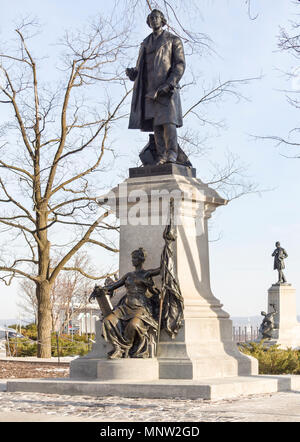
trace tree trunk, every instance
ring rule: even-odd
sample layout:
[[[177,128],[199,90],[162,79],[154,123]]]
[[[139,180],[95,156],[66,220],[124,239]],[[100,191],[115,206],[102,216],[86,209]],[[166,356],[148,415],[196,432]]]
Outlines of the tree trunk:
[[[38,345],[37,358],[51,358],[51,342],[52,320],[51,298],[50,295],[50,285],[48,281],[44,281],[37,284],[38,313]]]
[[[48,220],[47,207],[44,200],[41,204],[37,204],[37,227],[39,240],[38,249],[38,276],[39,280],[36,284],[37,289],[38,313],[38,328],[37,326],[38,334],[38,347],[37,356],[40,358],[51,358],[51,342],[52,320],[51,289],[49,281],[50,253],[50,243],[47,237],[47,224]]]

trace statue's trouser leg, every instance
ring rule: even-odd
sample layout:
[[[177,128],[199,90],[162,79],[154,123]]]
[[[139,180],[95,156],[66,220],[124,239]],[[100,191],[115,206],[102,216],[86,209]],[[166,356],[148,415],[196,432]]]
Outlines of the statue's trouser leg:
[[[279,282],[285,283],[286,281],[286,279],[284,275],[282,270],[280,268],[278,271],[279,275],[279,279],[278,283]]]
[[[176,162],[178,153],[177,129],[175,124],[166,124],[164,125],[154,126],[154,134],[157,151],[159,159],[164,159],[170,162]]]
[[[280,283],[282,279],[282,275],[281,277],[282,272],[279,268],[278,270],[278,283]]]
[[[154,126],[154,135],[156,147],[158,158],[158,160],[166,160],[166,148],[164,136],[164,131],[163,126]]]

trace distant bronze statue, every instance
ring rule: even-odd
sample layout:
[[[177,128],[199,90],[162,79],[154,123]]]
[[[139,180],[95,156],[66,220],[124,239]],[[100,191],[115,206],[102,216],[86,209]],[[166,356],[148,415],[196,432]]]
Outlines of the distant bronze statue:
[[[276,245],[276,248],[272,254],[274,258],[274,270],[278,270],[278,279],[277,284],[283,283],[287,283],[283,270],[285,267],[284,259],[288,257],[288,255],[285,249],[280,246],[280,242],[276,242],[275,247]]]
[[[134,82],[134,86],[129,124],[129,129],[139,129],[146,132],[154,132],[156,152],[155,158],[158,165],[168,162],[176,162],[178,157],[177,127],[181,127],[183,123],[181,104],[179,90],[179,82],[185,70],[185,59],[183,45],[180,38],[163,29],[167,22],[162,11],[155,9],[147,16],[147,23],[154,31],[142,42],[136,67],[126,69],[126,75]],[[183,163],[188,159],[184,158]]]
[[[275,328],[274,317],[277,312],[277,311],[274,304],[270,304],[270,306],[272,306],[274,311],[269,313],[268,314],[262,311],[261,314],[264,318],[260,327],[259,331],[262,335],[262,339],[270,339],[274,336],[272,336],[272,332]]]
[[[111,359],[128,358],[148,358],[154,356],[151,350],[156,346],[154,344],[158,342],[161,329],[165,330],[172,338],[176,336],[181,326],[183,317],[183,300],[175,273],[174,256],[172,248],[176,235],[173,222],[174,218],[174,201],[172,200],[170,206],[170,220],[165,229],[163,236],[165,243],[161,257],[160,268],[145,270],[143,266],[146,256],[145,250],[140,248],[132,252],[132,264],[135,270],[126,274],[116,282],[108,283],[103,287],[95,286],[94,291],[90,296],[89,300],[96,299],[103,314],[102,333],[104,339],[113,344],[113,351],[107,356]],[[110,299],[116,289],[124,285],[126,289],[126,293],[114,309],[111,303]],[[160,292],[156,287],[152,278],[161,274],[162,288]]]

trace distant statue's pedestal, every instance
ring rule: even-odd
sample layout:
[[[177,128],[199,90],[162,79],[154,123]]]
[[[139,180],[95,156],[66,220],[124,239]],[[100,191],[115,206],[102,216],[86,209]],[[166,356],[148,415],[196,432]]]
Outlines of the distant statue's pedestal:
[[[146,360],[133,359],[107,360],[107,353],[111,348],[110,344],[105,343],[98,329],[97,340],[91,353],[85,357],[76,359],[71,365],[71,378],[95,378],[101,380],[116,379],[140,380],[144,373],[145,380],[152,378],[168,380],[200,380],[207,377],[216,378],[253,375],[259,373],[257,360],[241,353],[232,339],[232,323],[219,300],[213,295],[210,286],[208,236],[207,221],[216,208],[227,203],[217,193],[195,177],[195,170],[172,164],[159,166],[131,169],[129,178],[112,191],[115,196],[115,208],[109,199],[108,203],[115,212],[120,221],[120,277],[132,270],[131,251],[141,247],[148,253],[145,264],[146,268],[159,268],[161,254],[164,246],[163,231],[168,221],[169,195],[175,199],[175,222],[177,234],[174,250],[176,273],[184,300],[184,318],[183,325],[175,339],[171,339],[163,330],[157,349],[157,357]],[[155,277],[155,283],[160,286],[160,277]],[[122,376],[122,364],[124,368],[124,376]]]
[[[291,284],[283,283],[279,284],[273,284],[268,291],[268,312],[273,311],[270,304],[274,304],[278,313],[274,316],[275,328],[272,333],[273,338],[265,343],[272,345],[276,344],[283,348],[300,348],[300,324],[297,320],[296,297],[296,291]]]

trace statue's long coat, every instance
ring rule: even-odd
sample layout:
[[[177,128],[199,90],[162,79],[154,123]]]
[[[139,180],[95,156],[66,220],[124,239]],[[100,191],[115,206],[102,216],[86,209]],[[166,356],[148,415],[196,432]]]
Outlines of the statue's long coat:
[[[274,255],[274,270],[281,270],[285,269],[284,257],[285,258],[289,257],[288,256],[287,251],[286,253],[285,249],[280,247],[279,249],[275,249],[275,250],[272,255],[273,257]]]
[[[170,96],[161,96],[154,102],[155,112],[155,124],[160,125],[168,123],[174,124],[178,127],[183,126],[182,115],[182,111],[178,84],[185,70],[185,59],[183,45],[181,39],[167,31],[163,31],[160,41],[160,46],[157,48],[154,61],[154,69],[153,76],[156,89],[167,84],[174,86],[174,93]],[[140,129],[143,131],[153,131],[153,120],[144,120],[144,106],[145,94],[143,89],[145,84],[144,73],[144,61],[146,48],[152,34],[151,34],[142,42],[136,67],[137,75],[134,84],[129,123],[129,129]]]

